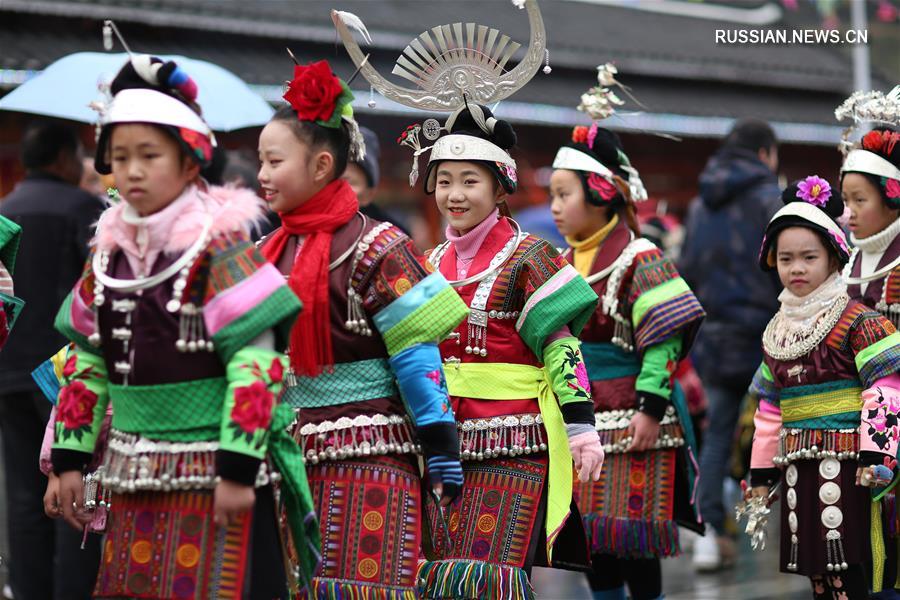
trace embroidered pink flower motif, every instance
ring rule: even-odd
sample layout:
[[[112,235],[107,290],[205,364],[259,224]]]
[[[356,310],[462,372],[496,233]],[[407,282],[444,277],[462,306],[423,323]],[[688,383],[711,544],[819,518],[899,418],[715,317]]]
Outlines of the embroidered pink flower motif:
[[[441,385],[441,375],[440,370],[436,370],[438,369],[426,373],[426,377],[430,380],[436,385],[440,387]]]
[[[842,232],[840,234],[834,231],[829,231],[829,233],[832,238],[845,253],[849,254],[850,251],[848,245],[844,236]]]
[[[598,193],[603,200],[608,201],[612,200],[617,195],[618,191],[614,184],[602,176],[596,173],[590,173],[588,180],[588,187]]]
[[[831,186],[827,181],[815,175],[808,177],[803,181],[798,184],[798,190],[795,196],[810,204],[821,207],[825,206],[831,195]]]
[[[590,389],[590,381],[585,364],[586,363],[580,362],[575,366],[575,373],[578,384],[582,389],[586,390]]]
[[[879,411],[878,414],[871,418],[867,421],[869,425],[873,427],[875,431],[879,433],[883,433],[886,429],[886,417],[883,411]]]
[[[888,179],[885,186],[886,194],[888,198],[900,198],[900,180],[894,179]]]
[[[517,174],[516,169],[508,165],[505,165],[505,171],[506,175],[513,183],[517,183]]]
[[[886,399],[887,410],[894,414],[900,414],[900,395],[890,394]]]
[[[66,430],[72,430],[91,425],[93,418],[93,412],[99,397],[81,381],[75,381],[62,388],[57,407],[56,420],[63,423]]]
[[[237,388],[234,394],[234,405],[231,412],[231,418],[246,434],[253,434],[258,429],[267,429],[271,421],[272,411],[274,400],[273,394],[269,391],[265,383],[261,381],[255,381],[251,385]]]

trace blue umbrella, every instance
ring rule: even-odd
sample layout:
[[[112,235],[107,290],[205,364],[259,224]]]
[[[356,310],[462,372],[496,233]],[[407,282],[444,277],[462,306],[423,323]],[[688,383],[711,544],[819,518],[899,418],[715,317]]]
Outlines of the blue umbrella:
[[[64,57],[54,62],[39,74],[0,99],[0,110],[31,113],[90,123],[97,122],[97,113],[88,106],[92,101],[104,99],[97,84],[110,82],[128,59],[128,53],[113,53],[79,52]],[[180,56],[159,56],[165,60],[173,60],[194,79],[199,89],[198,102],[202,106],[204,118],[213,130],[224,132],[266,124],[274,113],[273,109],[241,79],[226,69],[208,62]]]

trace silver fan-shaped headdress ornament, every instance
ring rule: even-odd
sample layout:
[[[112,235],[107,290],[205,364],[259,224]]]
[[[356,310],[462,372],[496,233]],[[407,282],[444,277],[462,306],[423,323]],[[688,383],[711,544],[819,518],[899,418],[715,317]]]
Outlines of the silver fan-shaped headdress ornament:
[[[449,159],[489,160],[499,162],[515,170],[515,162],[506,151],[487,140],[470,136],[448,135],[458,115],[464,110],[468,110],[479,127],[487,134],[492,134],[496,119],[484,116],[477,104],[492,104],[509,97],[531,80],[548,56],[544,23],[536,0],[511,0],[515,6],[527,12],[530,28],[529,44],[524,57],[512,70],[506,70],[506,65],[522,45],[496,29],[474,23],[457,23],[437,26],[423,32],[408,44],[396,61],[391,73],[414,84],[415,88],[402,86],[389,81],[372,66],[354,38],[351,28],[357,30],[368,44],[372,39],[363,22],[353,13],[332,10],[332,19],[351,60],[373,88],[386,98],[409,107],[426,111],[451,113],[443,127],[436,119],[428,119],[407,129],[398,141],[414,150],[410,182],[413,186],[418,176],[418,156],[431,149],[430,162]],[[420,136],[435,142],[433,146],[422,147]],[[549,64],[545,64],[544,73],[550,73]]]

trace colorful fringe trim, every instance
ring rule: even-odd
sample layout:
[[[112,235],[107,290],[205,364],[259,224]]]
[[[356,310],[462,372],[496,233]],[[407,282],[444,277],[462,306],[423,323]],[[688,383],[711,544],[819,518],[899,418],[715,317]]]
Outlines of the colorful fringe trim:
[[[416,600],[418,596],[414,588],[388,586],[372,583],[360,583],[324,578],[314,578],[312,585],[312,592],[311,597],[317,600]]]
[[[420,594],[424,599],[455,599],[460,598],[484,600],[535,600],[535,594],[525,571],[521,568],[469,560],[443,560],[423,563],[419,573]]]
[[[648,558],[678,556],[681,552],[678,526],[674,521],[651,521],[606,517],[588,513],[583,519],[592,553],[611,553],[621,557]]]

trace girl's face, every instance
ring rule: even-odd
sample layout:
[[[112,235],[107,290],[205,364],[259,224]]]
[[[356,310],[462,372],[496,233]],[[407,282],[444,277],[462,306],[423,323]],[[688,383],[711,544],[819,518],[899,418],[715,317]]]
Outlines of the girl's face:
[[[260,135],[258,151],[261,164],[258,174],[258,179],[265,196],[265,200],[273,211],[280,213],[287,213],[303,204],[329,183],[333,158],[329,152],[323,151],[316,152],[296,136],[288,123],[280,120],[273,120],[266,125]]]
[[[606,208],[591,205],[585,201],[584,192],[580,177],[573,171],[565,169],[558,169],[553,171],[550,181],[551,211],[556,227],[562,235],[567,236],[579,241],[589,237],[608,223]]]
[[[832,260],[819,235],[806,227],[789,227],[780,232],[776,241],[776,261],[779,277],[783,286],[796,296],[803,297],[817,289],[835,271]]]
[[[437,166],[435,196],[438,209],[452,228],[463,234],[468,232],[487,218],[505,196],[505,192],[489,169],[481,164],[465,161],[444,161]]]
[[[110,141],[110,160],[115,184],[124,200],[142,216],[154,214],[167,206],[179,196],[188,184],[195,180],[199,172],[199,165],[188,157],[184,156],[177,141],[157,126],[138,123],[117,124],[113,129]]]
[[[849,228],[858,239],[865,239],[884,230],[900,216],[900,211],[891,209],[886,206],[879,191],[869,179],[858,173],[846,173],[842,181],[842,195],[845,205],[850,209]]]

